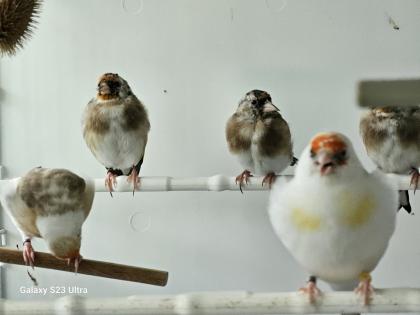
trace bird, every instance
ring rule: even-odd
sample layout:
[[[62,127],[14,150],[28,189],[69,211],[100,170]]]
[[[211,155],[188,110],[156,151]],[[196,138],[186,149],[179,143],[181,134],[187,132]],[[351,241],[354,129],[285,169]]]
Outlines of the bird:
[[[106,167],[107,173],[105,181],[105,185],[112,196],[113,189],[116,185],[116,177],[123,175],[128,176],[127,180],[133,184],[133,192],[139,188],[139,180],[138,176],[142,165],[150,128],[150,124],[147,112],[143,104],[133,93],[127,82],[122,77],[115,73],[105,73],[99,79],[97,90],[97,94],[87,105],[82,117],[82,127],[84,140],[91,151],[97,160]]]
[[[360,162],[349,139],[341,133],[333,132],[323,132],[314,136],[301,155],[293,179],[286,183],[276,183],[271,190],[268,209],[270,221],[274,231],[293,257],[310,275],[307,285],[300,290],[308,295],[310,303],[315,303],[321,293],[317,286],[317,278],[326,281],[335,290],[347,290],[356,287],[355,291],[363,300],[363,304],[369,304],[374,292],[371,283],[371,273],[384,254],[395,228],[397,198],[397,191],[392,189],[384,180],[367,172]]]
[[[25,263],[33,268],[35,264],[35,253],[31,243],[34,237],[42,238],[46,243],[51,253],[58,258],[74,264],[76,272],[82,259],[80,254],[82,225],[88,216],[90,212],[94,198],[94,184],[92,180],[84,179],[66,169],[51,169],[38,167],[31,170],[25,175],[21,177],[2,181],[0,185],[0,202],[21,234],[23,242],[23,258]]]
[[[236,182],[239,186],[241,193],[243,185],[248,183],[249,179],[253,174],[264,175],[262,186],[267,183],[270,188],[276,177],[276,173],[279,173],[290,165],[295,165],[297,161],[293,154],[293,148],[290,129],[288,124],[281,115],[278,108],[273,104],[270,94],[265,91],[255,89],[247,93],[240,101],[236,111],[227,121],[225,132],[227,142],[229,150],[239,161],[244,170],[241,174],[236,177]]]
[[[390,106],[386,107],[380,107],[371,109],[363,115],[360,121],[360,132],[368,155],[381,171],[385,173],[393,173],[407,175],[411,174],[411,181],[410,185],[417,189],[419,181],[420,153],[420,106],[409,107],[407,106]],[[399,192],[399,203],[398,210],[403,208],[409,213],[413,212],[409,199],[409,195],[407,190],[403,190]]]

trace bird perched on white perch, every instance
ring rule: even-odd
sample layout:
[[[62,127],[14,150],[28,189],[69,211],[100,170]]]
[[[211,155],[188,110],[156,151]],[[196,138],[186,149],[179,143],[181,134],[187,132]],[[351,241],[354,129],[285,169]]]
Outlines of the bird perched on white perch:
[[[405,175],[411,174],[411,184],[416,191],[419,182],[420,152],[420,106],[410,107],[396,106],[390,107],[379,107],[371,109],[362,118],[360,124],[360,130],[368,155],[378,167],[382,171],[386,173],[393,173]],[[399,197],[399,205],[398,209],[403,208],[409,213],[412,211],[407,190],[401,190]]]
[[[133,192],[139,188],[139,173],[143,162],[144,154],[150,128],[150,124],[145,107],[133,93],[127,82],[117,74],[111,73],[106,73],[100,77],[98,85],[98,91],[96,96],[88,104],[84,112],[82,121],[83,135],[87,145],[97,160],[105,166],[107,170],[107,175],[104,183],[111,194],[116,183],[116,176],[128,175],[128,181],[132,183],[133,187]]]
[[[306,287],[301,290],[308,294],[310,301],[315,302],[320,292],[316,285],[316,279],[319,278],[329,283],[336,290],[347,290],[356,286],[359,281],[356,291],[362,295],[364,304],[368,304],[373,291],[370,274],[384,254],[395,227],[397,192],[378,177],[369,174],[360,163],[348,138],[338,133],[322,133],[315,136],[302,153],[293,179],[288,183],[275,183],[270,195],[269,210],[270,220],[276,233],[293,256],[306,270],[311,276]]]
[[[279,173],[290,165],[294,165],[298,160],[293,156],[293,149],[290,130],[288,124],[283,118],[278,109],[272,102],[271,96],[267,92],[259,90],[252,90],[246,94],[244,98],[240,101],[236,111],[229,119],[226,126],[226,138],[230,152],[237,157],[244,170],[236,179],[242,193],[242,186],[248,183],[249,177],[253,175],[264,175],[262,184],[268,183],[269,188],[274,181],[276,177],[275,173]]]
[[[82,225],[89,214],[93,203],[95,188],[93,181],[84,179],[66,169],[47,169],[39,167],[32,170],[22,177],[9,180],[0,181],[0,199],[3,207],[10,216],[22,236],[23,242],[23,257],[26,264],[33,267],[35,263],[35,254],[31,243],[32,237],[38,237],[44,239],[53,255],[75,265],[76,271],[82,258],[80,254]]]

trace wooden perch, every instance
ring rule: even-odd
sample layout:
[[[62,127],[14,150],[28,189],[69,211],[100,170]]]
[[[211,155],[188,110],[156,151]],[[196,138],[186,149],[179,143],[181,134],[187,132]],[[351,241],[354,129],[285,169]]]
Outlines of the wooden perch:
[[[78,273],[88,275],[114,279],[136,282],[159,286],[166,286],[168,278],[168,272],[143,268],[105,262],[83,259],[78,269]],[[35,267],[51,269],[69,272],[75,272],[73,264],[69,266],[66,261],[58,259],[51,254],[40,252],[35,252]],[[10,249],[0,248],[0,262],[11,264],[25,265],[21,251]]]

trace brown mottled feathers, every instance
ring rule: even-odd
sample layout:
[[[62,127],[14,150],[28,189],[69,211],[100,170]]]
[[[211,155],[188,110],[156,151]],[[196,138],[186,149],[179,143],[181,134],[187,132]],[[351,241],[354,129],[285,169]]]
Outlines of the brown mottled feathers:
[[[371,150],[375,149],[382,144],[389,135],[389,129],[381,129],[373,128],[373,124],[377,124],[377,118],[372,115],[368,115],[363,118],[360,122],[360,131],[366,148],[368,152]]]
[[[226,130],[226,138],[228,143],[229,149],[232,153],[238,153],[250,149],[252,138],[255,132],[261,132],[261,137],[257,147],[263,156],[271,157],[283,152],[291,151],[291,134],[287,123],[283,118],[279,112],[272,112],[270,113],[266,113],[259,119],[255,121],[241,119],[241,115],[237,113],[233,114],[227,123]]]
[[[409,111],[408,115],[405,119],[405,124],[399,124],[397,130],[398,136],[400,139],[402,147],[407,147],[413,145],[417,146],[420,151],[420,108],[414,108]]]
[[[95,106],[96,100],[93,99],[89,102],[88,107],[86,114],[85,125],[83,131],[84,135],[89,131],[99,134],[103,134],[108,131],[110,127],[110,123],[105,113],[100,106]],[[106,104],[102,106],[113,106],[110,104]]]
[[[141,124],[147,123],[150,129],[150,123],[149,125],[146,111],[144,107],[138,99],[134,97],[135,100],[131,102],[124,102],[124,113],[123,111],[124,118],[124,122],[123,129],[129,131],[138,129]]]
[[[291,149],[292,145],[291,140],[291,135],[289,127],[286,121],[282,117],[280,113],[276,112],[272,112],[264,114],[262,122],[257,123],[256,128],[257,130],[260,124],[264,124],[263,129],[264,127],[265,132],[263,132],[259,145],[259,149],[262,155],[270,157],[283,153],[290,152],[291,156]]]
[[[238,153],[244,150],[248,150],[251,145],[252,136],[255,128],[255,123],[245,120],[240,120],[239,116],[236,112],[228,121],[226,127],[226,138],[228,143],[229,149],[232,153]]]
[[[389,107],[387,108],[381,108],[374,110],[372,110],[363,117],[360,122],[360,129],[367,151],[375,150],[382,145],[387,138],[393,136],[397,137],[402,147],[405,148],[412,146],[418,147],[420,151],[420,107],[407,108],[393,107]],[[381,116],[381,113],[387,113],[389,116]],[[390,128],[395,125],[395,129]]]
[[[84,195],[86,187],[85,180],[75,174],[63,169],[49,169],[37,168],[32,170],[22,178],[17,188],[17,192],[27,207],[31,209],[38,215],[42,216],[63,214],[68,211],[74,211],[82,209],[84,205],[91,204],[92,201],[86,199]],[[88,212],[91,207],[87,207]]]

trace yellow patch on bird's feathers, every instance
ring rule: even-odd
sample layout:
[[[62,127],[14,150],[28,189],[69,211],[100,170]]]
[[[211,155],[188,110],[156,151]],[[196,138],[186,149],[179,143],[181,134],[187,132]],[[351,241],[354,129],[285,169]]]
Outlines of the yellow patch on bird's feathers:
[[[375,207],[375,203],[371,196],[365,195],[361,198],[357,196],[352,195],[348,193],[343,193],[341,200],[343,211],[341,219],[343,224],[352,227],[357,227],[365,223],[369,220],[373,213]]]
[[[297,228],[302,231],[308,231],[310,232],[315,231],[319,229],[321,225],[321,218],[318,216],[310,213],[306,211],[302,208],[293,208],[292,211],[291,215],[291,219],[296,228]]]
[[[361,272],[359,276],[359,280],[362,281],[371,281],[372,279],[372,278],[369,272]]]

